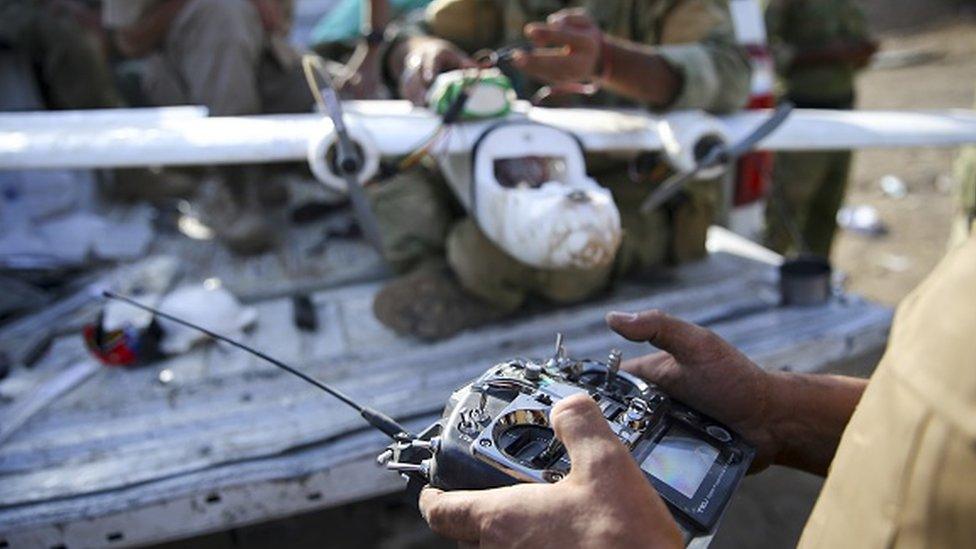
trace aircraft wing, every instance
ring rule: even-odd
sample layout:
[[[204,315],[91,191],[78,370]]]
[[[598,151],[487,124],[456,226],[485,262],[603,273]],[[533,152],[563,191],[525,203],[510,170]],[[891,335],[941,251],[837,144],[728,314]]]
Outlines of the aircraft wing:
[[[527,112],[527,116],[530,120],[560,128],[574,135],[579,139],[585,150],[592,152],[629,152],[662,150],[662,143],[659,127],[662,118],[637,110],[617,110],[584,108],[566,109],[530,108]],[[708,114],[694,112],[696,116],[711,118]]]
[[[42,113],[0,115],[0,168],[13,169],[134,167],[161,165],[179,166],[217,164],[239,164],[305,160],[312,136],[331,132],[331,123],[324,115],[314,114],[211,117],[185,115],[152,117],[142,114],[142,109],[77,113],[46,112]],[[350,117],[356,120],[355,127],[367,127],[382,155],[403,154],[437,127],[437,118],[397,102],[381,102],[388,105],[367,105],[362,109],[351,110]],[[86,114],[93,117],[85,122]]]
[[[0,169],[99,168],[174,165],[240,164],[307,160],[313,141],[328,140],[332,127],[326,116],[315,114],[209,117],[199,108],[175,108],[66,112],[0,114]],[[976,112],[963,110],[920,112],[873,111],[825,111],[796,109],[784,125],[760,144],[763,150],[822,150],[856,148],[942,146],[976,143]],[[629,152],[668,149],[670,135],[679,148],[690,149],[703,133],[716,133],[732,141],[750,132],[769,115],[764,111],[751,111],[718,118],[695,110],[658,116],[634,110],[572,109],[531,108],[521,103],[510,117],[549,124],[577,135],[585,149],[592,152]],[[352,134],[379,157],[400,156],[410,152],[438,129],[439,119],[424,109],[414,109],[405,101],[353,101],[346,103],[347,118]],[[486,128],[497,120],[456,124],[436,151],[443,152],[468,152]]]
[[[91,168],[133,167],[157,165],[178,166],[214,164],[239,164],[306,160],[310,141],[331,132],[332,123],[322,114],[268,115],[206,118],[206,110],[198,108],[165,108],[161,109],[114,109],[85,111],[0,114],[0,169]],[[585,149],[593,151],[617,151],[658,150],[662,147],[656,126],[660,120],[645,113],[591,109],[555,109],[527,108],[523,105],[511,118],[532,120],[569,131],[580,139]],[[350,101],[344,105],[353,134],[365,134],[380,157],[407,155],[432,135],[439,125],[438,118],[426,110],[414,108],[406,101]],[[456,124],[438,152],[468,152],[483,132],[497,120]]]
[[[976,111],[968,110],[916,111],[870,111],[866,110],[844,111],[796,109],[780,128],[760,143],[761,149],[783,151],[923,147],[953,147],[976,142]],[[731,115],[722,119],[729,129],[730,135],[734,141],[745,135],[759,124],[754,110],[748,113]]]

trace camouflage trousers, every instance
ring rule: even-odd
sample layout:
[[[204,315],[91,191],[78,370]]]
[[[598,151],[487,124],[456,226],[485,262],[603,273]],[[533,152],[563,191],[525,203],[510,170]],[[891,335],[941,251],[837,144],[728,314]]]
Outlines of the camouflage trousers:
[[[852,156],[849,151],[801,153],[783,153],[776,155],[774,163],[772,196],[768,200],[766,218],[767,225],[765,242],[768,247],[780,253],[799,252],[801,243],[795,242],[787,223],[792,223],[810,252],[828,257],[836,230],[836,216],[846,193]],[[791,221],[783,221],[784,215]]]
[[[32,0],[0,0],[0,47],[11,49],[26,56],[36,71],[37,80],[47,107],[54,109],[77,109],[118,107],[122,104],[97,35],[83,27],[71,15],[54,13],[50,8]]]
[[[428,260],[445,258],[465,290],[502,311],[515,311],[531,296],[540,297],[556,303],[578,302],[606,289],[613,279],[667,264],[689,261],[704,256],[705,235],[716,209],[715,185],[702,185],[684,197],[673,207],[642,214],[638,208],[650,190],[646,184],[631,182],[626,169],[617,169],[594,175],[600,183],[611,190],[620,210],[624,237],[614,262],[603,267],[588,270],[575,268],[557,270],[536,268],[520,262],[501,249],[482,233],[477,224],[463,209],[446,184],[437,172],[422,167],[397,176],[371,189],[371,199],[382,232],[386,260],[400,273],[408,272]]]
[[[150,103],[157,106],[192,104],[208,106],[211,115],[218,116],[269,113],[306,112],[312,108],[313,100],[301,70],[299,54],[281,38],[268,36],[252,3],[238,0],[191,0],[182,9],[171,25],[161,49],[148,58],[143,88]]]

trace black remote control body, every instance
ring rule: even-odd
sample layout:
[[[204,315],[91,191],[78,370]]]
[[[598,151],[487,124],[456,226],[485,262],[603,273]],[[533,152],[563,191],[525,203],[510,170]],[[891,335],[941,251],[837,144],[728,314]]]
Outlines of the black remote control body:
[[[441,419],[415,438],[395,442],[379,460],[409,478],[416,487],[427,484],[446,490],[488,489],[524,482],[557,482],[569,473],[571,464],[563,446],[555,438],[548,419],[552,406],[561,399],[584,392],[596,400],[612,430],[628,449],[650,484],[660,493],[683,530],[687,541],[712,534],[755,454],[754,448],[729,428],[675,400],[656,387],[619,370],[620,354],[613,350],[606,362],[566,358],[560,339],[555,356],[547,360],[514,359],[493,366],[482,376],[452,394]]]

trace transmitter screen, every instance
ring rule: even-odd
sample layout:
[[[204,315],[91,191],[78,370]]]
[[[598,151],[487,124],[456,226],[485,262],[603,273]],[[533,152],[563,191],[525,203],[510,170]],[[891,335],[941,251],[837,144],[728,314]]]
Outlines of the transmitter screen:
[[[719,455],[718,449],[698,438],[688,430],[673,426],[665,434],[641,465],[641,469],[674,489],[691,500]]]

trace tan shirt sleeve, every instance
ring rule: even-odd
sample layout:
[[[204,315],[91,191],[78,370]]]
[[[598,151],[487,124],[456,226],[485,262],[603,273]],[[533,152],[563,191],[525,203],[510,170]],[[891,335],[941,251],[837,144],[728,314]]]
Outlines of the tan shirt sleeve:
[[[744,50],[736,44],[727,2],[712,0],[681,0],[666,14],[662,25],[660,54],[682,75],[683,86],[670,108],[675,109],[697,108],[717,112],[727,112],[743,107],[748,98],[750,78],[750,65]]]
[[[976,326],[976,237],[951,253],[919,288],[901,304],[891,334],[889,346],[843,436],[825,484],[800,541],[800,548],[954,548],[971,546],[976,535],[976,368],[973,355]]]

